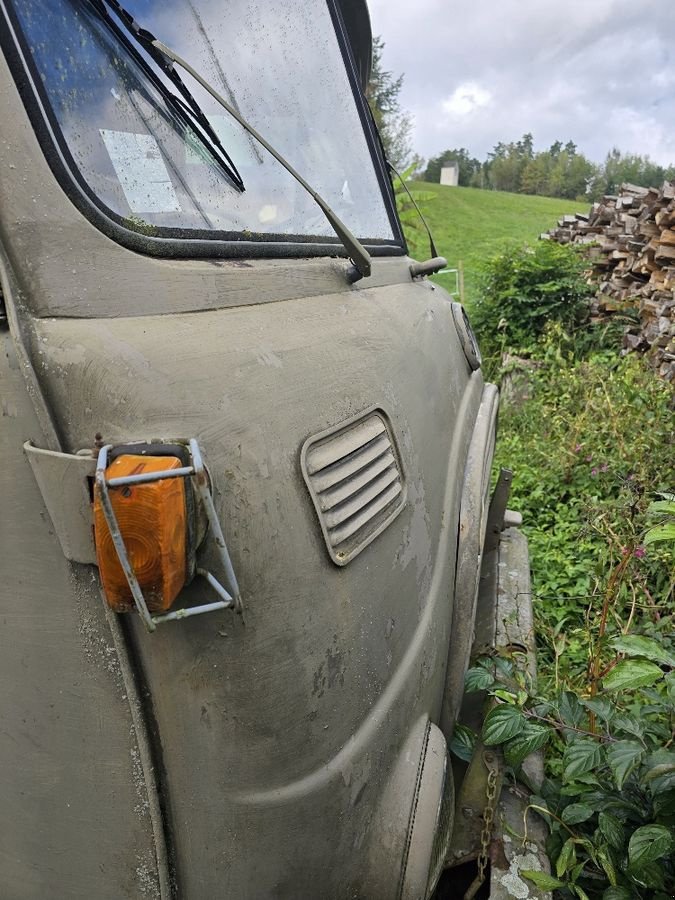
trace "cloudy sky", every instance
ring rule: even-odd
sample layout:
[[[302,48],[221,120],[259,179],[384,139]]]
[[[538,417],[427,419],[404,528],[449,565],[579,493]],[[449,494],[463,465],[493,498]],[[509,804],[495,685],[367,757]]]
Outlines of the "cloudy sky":
[[[525,132],[533,132],[536,150],[547,148],[554,140],[574,140],[583,153],[599,162],[613,145],[627,152],[646,154],[661,164],[675,162],[675,0],[413,0],[369,0],[373,31],[385,40],[384,68],[405,76],[400,105],[415,115],[414,150],[428,158],[446,149],[464,146],[482,160],[497,142],[516,140]]]

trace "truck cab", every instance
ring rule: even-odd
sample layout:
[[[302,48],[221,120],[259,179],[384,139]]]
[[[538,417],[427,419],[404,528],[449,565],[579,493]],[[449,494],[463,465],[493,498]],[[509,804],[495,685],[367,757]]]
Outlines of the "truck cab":
[[[428,898],[448,858],[455,806],[448,752],[473,635],[497,412],[497,389],[484,381],[473,335],[462,308],[408,256],[387,167],[364,96],[370,57],[369,15],[362,1],[170,0],[0,0],[0,274],[4,312],[0,325],[0,631],[1,895],[10,898],[301,898]],[[303,186],[226,108],[233,108],[307,183]],[[178,68],[147,36],[187,59],[203,81]]]

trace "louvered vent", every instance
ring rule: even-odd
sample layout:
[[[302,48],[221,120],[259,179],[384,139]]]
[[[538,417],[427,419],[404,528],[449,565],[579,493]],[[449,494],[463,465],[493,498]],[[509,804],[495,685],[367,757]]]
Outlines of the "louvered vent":
[[[305,444],[302,451],[303,473],[316,509],[331,558],[340,566],[349,562],[393,520],[405,504],[405,491],[399,459],[385,415],[379,410],[368,413],[337,428],[311,438]]]

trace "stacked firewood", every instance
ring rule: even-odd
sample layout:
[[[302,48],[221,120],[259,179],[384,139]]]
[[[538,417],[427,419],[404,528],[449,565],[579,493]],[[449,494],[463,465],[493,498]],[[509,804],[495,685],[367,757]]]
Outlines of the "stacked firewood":
[[[659,189],[623,184],[618,195],[604,197],[593,205],[588,214],[565,215],[558,222],[558,227],[540,236],[563,243],[586,244],[590,264],[589,279],[598,289],[591,307],[592,319],[597,322],[619,313],[625,316],[624,351],[646,352],[662,376],[675,383],[675,182],[667,182]]]

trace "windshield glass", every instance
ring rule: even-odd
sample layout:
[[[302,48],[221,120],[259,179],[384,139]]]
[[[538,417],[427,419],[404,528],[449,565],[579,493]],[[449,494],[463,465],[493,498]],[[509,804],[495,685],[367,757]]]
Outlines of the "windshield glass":
[[[120,220],[132,228],[160,234],[164,228],[186,237],[231,235],[239,239],[332,239],[333,232],[320,209],[296,181],[187,74],[185,81],[243,180],[242,192],[156,88],[136,53],[175,95],[176,89],[134,42],[130,50],[86,0],[15,0],[14,6],[42,86],[69,153],[91,193]],[[394,241],[394,236],[327,4],[322,0],[286,0],[282,5],[256,0],[126,0],[125,8],[146,28],[188,60],[296,168],[356,235],[365,240]]]

